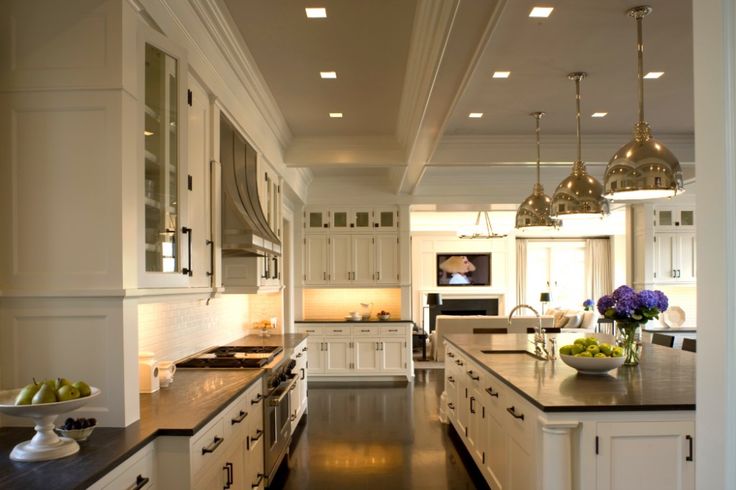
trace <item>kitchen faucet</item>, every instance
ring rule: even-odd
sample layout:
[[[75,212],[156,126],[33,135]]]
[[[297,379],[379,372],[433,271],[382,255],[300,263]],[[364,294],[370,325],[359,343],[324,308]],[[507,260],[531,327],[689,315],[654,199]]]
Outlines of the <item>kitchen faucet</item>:
[[[534,339],[535,355],[541,359],[546,360],[551,360],[555,359],[554,341],[552,352],[548,351],[546,334],[542,328],[542,319],[536,309],[529,305],[525,304],[519,304],[512,309],[508,318],[508,324],[511,325],[513,315],[518,309],[526,308],[532,311],[538,320],[538,325],[535,330]]]

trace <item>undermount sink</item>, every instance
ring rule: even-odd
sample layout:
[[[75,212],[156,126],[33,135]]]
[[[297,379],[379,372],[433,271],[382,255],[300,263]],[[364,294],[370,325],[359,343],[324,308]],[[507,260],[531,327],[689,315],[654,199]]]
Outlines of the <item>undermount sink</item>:
[[[482,353],[487,354],[525,354],[534,358],[538,360],[546,361],[546,359],[534,353],[527,350],[481,350]]]

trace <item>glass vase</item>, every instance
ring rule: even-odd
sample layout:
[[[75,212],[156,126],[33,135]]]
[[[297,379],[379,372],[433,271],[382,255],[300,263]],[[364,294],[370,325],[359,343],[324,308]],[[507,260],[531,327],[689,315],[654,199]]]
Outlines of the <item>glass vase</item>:
[[[635,366],[639,364],[639,360],[641,347],[639,332],[640,323],[636,322],[617,321],[616,324],[618,332],[617,344],[624,349],[624,356],[625,358],[624,365],[629,366]]]

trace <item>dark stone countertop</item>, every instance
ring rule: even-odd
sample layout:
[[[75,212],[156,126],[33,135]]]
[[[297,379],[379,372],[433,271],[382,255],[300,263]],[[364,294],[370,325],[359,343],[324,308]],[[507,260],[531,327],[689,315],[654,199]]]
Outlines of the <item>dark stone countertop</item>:
[[[413,320],[392,319],[386,320],[382,320],[374,319],[353,321],[353,320],[309,320],[297,320],[293,323],[298,324],[323,324],[321,323],[330,324],[356,324],[375,323],[379,324],[386,323],[413,323]]]
[[[507,385],[541,410],[546,412],[695,410],[695,363],[696,357],[693,353],[652,344],[644,343],[639,366],[635,367],[623,367],[611,371],[606,376],[582,375],[559,359],[555,361],[540,361],[524,353],[508,353],[508,351],[525,350],[529,344],[530,336],[522,334],[493,335],[487,334],[450,334],[444,338],[465,353],[482,367],[499,378]],[[549,334],[558,339],[558,347],[572,343],[581,334]],[[612,337],[601,334],[584,334],[611,341]],[[487,354],[481,350],[507,351],[503,353]]]
[[[168,388],[164,388],[153,394],[140,394],[140,420],[125,428],[97,428],[87,442],[80,443],[80,452],[68,457],[51,461],[27,463],[11,461],[8,454],[16,444],[32,437],[35,431],[28,427],[14,427],[0,428],[0,489],[42,489],[46,490],[86,488],[109,472],[159,435],[192,436],[238,396],[260,379],[264,371],[260,369],[242,369],[238,370],[218,369],[181,369],[176,371],[174,383]],[[230,345],[282,345],[285,349],[282,355],[290,356],[293,348],[307,337],[302,334],[286,334],[267,337],[249,336],[234,341]],[[62,414],[56,422],[62,423],[65,418]]]

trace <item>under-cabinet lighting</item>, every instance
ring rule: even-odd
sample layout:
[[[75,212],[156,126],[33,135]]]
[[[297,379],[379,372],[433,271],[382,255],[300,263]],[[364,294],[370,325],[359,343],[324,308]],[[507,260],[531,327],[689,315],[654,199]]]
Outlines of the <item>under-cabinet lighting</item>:
[[[483,113],[477,112],[472,112],[468,114],[468,118],[481,118],[483,117]]]
[[[657,79],[661,77],[664,73],[665,72],[649,72],[642,78],[647,79]]]
[[[504,79],[509,78],[510,74],[510,71],[495,71],[492,77],[495,78]]]
[[[591,117],[596,118],[602,118],[604,117],[609,113],[605,112],[596,112],[592,114]]]
[[[339,112],[331,112],[330,114],[329,112],[329,117],[332,118],[341,118],[343,117],[343,113]]]
[[[305,10],[307,18],[326,18],[327,16],[326,12],[326,8],[305,8]]]
[[[335,71],[321,71],[319,76],[323,79],[336,79],[337,75]]]

